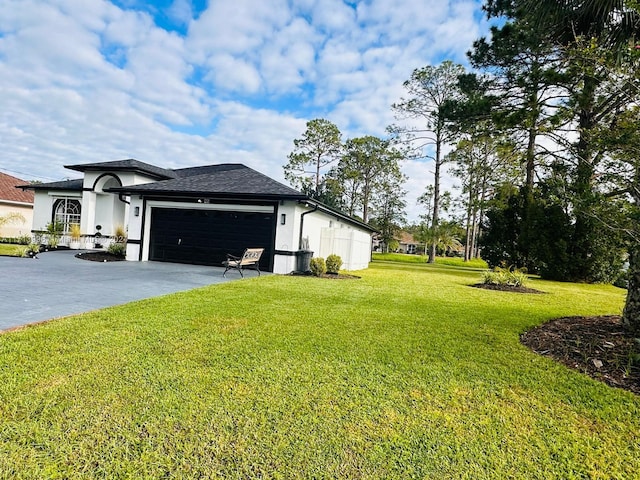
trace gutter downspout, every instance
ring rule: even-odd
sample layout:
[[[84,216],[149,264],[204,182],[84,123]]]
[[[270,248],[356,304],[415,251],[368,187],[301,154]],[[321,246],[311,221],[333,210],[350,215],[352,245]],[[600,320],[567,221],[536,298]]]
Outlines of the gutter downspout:
[[[308,214],[313,213],[319,209],[319,207],[317,203],[316,203],[314,208],[312,210],[305,212],[300,215],[300,220],[301,220],[300,224],[299,243],[299,251],[302,247],[303,230],[304,224],[304,217]],[[309,204],[305,204],[306,207]]]

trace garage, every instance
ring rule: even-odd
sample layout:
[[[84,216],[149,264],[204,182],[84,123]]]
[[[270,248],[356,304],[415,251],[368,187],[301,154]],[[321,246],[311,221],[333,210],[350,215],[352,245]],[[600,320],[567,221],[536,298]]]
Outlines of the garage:
[[[276,224],[272,207],[269,212],[259,211],[231,211],[227,210],[153,207],[151,211],[151,218],[149,248],[149,260],[179,263],[186,263],[208,265],[220,265],[226,258],[227,253],[241,255],[245,248],[256,247],[264,247],[265,251],[260,262],[260,270],[272,271]]]

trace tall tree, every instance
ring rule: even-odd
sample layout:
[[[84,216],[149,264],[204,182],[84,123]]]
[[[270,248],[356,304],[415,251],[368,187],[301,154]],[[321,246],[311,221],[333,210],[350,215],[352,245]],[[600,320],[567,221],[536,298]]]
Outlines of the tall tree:
[[[369,221],[371,204],[375,196],[380,194],[387,174],[399,175],[400,170],[399,163],[404,157],[403,153],[396,148],[391,146],[389,141],[372,136],[367,136],[347,140],[345,144],[344,153],[337,166],[331,171],[331,177],[341,186],[342,196],[342,207],[353,216],[359,216],[365,222]]]
[[[452,101],[459,98],[458,77],[466,72],[463,67],[450,61],[445,61],[437,66],[427,66],[413,71],[410,79],[403,84],[408,93],[408,98],[402,98],[400,102],[392,105],[398,119],[418,121],[411,126],[392,127],[392,131],[412,144],[420,156],[424,155],[425,147],[431,146],[435,153],[430,157],[434,163],[434,189],[431,226],[436,228],[439,221],[441,168],[445,158],[443,154],[443,146],[452,140],[452,132],[449,126],[449,113]],[[434,241],[429,251],[429,263],[435,262],[436,245]]]
[[[460,179],[463,197],[461,203],[465,211],[465,224],[466,240],[464,257],[466,261],[479,255],[479,245],[478,240],[481,233],[481,227],[490,194],[500,185],[507,183],[516,183],[519,173],[518,167],[513,161],[513,145],[507,142],[502,142],[487,133],[481,135],[477,132],[457,143],[455,149],[447,155],[452,165],[450,173]]]
[[[482,38],[474,42],[473,49],[467,54],[473,66],[491,72],[491,81],[486,85],[494,94],[495,102],[491,113],[494,126],[519,146],[522,153],[521,158],[525,174],[524,186],[526,192],[533,190],[539,158],[545,152],[540,143],[540,137],[553,130],[559,95],[566,93],[559,86],[563,77],[562,70],[562,58],[542,30],[535,28],[527,22],[521,19],[507,21],[502,26],[492,26],[490,39]],[[489,17],[498,16],[516,16],[515,2],[503,1],[489,1],[485,7]]]
[[[401,229],[401,225],[405,222],[405,211],[406,203],[404,199],[406,192],[403,187],[406,178],[398,168],[388,170],[382,173],[378,179],[379,182],[377,194],[373,197],[372,206],[373,214],[371,220],[371,224],[380,230],[382,242],[389,246]]]
[[[324,169],[340,159],[343,147],[341,139],[341,133],[336,125],[325,119],[314,119],[306,123],[306,130],[301,138],[294,140],[294,149],[288,156],[289,161],[284,167],[285,178],[295,187],[315,198],[321,198]]]
[[[627,209],[625,217],[621,219],[611,215],[606,215],[602,220],[608,227],[624,234],[627,242],[629,253],[628,285],[627,296],[623,313],[623,324],[636,335],[640,336],[640,134],[638,127],[640,120],[640,108],[634,106],[625,112],[612,129],[602,129],[598,136],[599,141],[604,143],[612,150],[612,155],[607,164],[606,174],[600,179],[611,186],[611,194],[610,199],[617,197],[630,198],[632,203]],[[618,212],[625,211],[618,207]]]
[[[613,125],[617,115],[626,108],[628,91],[616,87],[607,71],[609,64],[619,62],[638,21],[626,1],[618,0],[487,0],[485,8],[490,15],[509,17],[506,25],[519,35],[513,36],[513,48],[506,42],[507,50],[529,52],[532,46],[538,51],[539,45],[544,47],[543,53],[548,52],[560,75],[537,68],[538,73],[545,72],[544,76],[516,76],[531,93],[535,93],[536,78],[555,81],[556,85],[550,92],[558,96],[550,107],[537,111],[554,113],[549,124],[540,124],[543,128],[537,132],[529,130],[529,147],[533,135],[543,134],[552,137],[558,148],[546,154],[562,160],[569,168],[571,214],[573,218],[571,241],[567,243],[567,256],[573,259],[565,280],[606,281],[609,275],[602,266],[610,258],[614,237],[606,238],[608,233],[601,228],[594,213],[604,202],[595,180],[601,163],[607,152],[595,142],[595,133],[599,127]],[[525,220],[522,234],[530,226],[528,205],[533,203],[531,175],[527,175],[526,189],[522,191],[525,208],[521,213]],[[523,118],[533,119],[530,114],[536,110],[531,102]],[[539,37],[539,43],[518,40],[524,32],[524,39]],[[520,244],[527,245],[526,239],[536,237],[529,232]],[[498,57],[484,56],[481,60],[489,59],[487,66]],[[527,150],[528,166],[532,151]],[[494,54],[492,49],[484,50]]]
[[[521,0],[518,16],[538,29],[542,27],[565,60],[569,79],[574,79],[568,85],[569,91],[564,110],[567,127],[572,129],[578,137],[576,141],[567,140],[566,136],[557,137],[558,142],[565,145],[568,158],[573,162],[572,189],[575,220],[571,255],[574,260],[573,279],[591,281],[600,279],[600,260],[609,254],[609,241],[602,242],[605,233],[593,213],[603,201],[595,180],[597,171],[607,152],[596,142],[596,131],[604,126],[608,127],[616,123],[616,118],[629,104],[629,88],[632,82],[622,82],[622,89],[612,85],[608,67],[620,62],[637,32],[640,18],[625,0]]]

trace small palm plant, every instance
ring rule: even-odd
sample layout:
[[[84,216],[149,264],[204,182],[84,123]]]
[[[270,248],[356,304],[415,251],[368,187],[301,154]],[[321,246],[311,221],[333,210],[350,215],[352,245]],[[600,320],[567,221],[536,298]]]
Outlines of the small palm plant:
[[[508,268],[496,267],[492,270],[487,270],[482,273],[482,283],[484,284],[515,287],[519,287],[524,286],[528,279],[526,268],[515,268],[512,266]]]

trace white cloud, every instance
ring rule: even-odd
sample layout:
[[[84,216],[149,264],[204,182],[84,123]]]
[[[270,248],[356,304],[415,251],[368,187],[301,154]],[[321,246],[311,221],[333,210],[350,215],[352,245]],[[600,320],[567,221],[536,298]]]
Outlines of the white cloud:
[[[322,0],[310,5],[314,24],[321,30],[329,32],[340,32],[351,31],[355,28],[356,12],[351,6],[347,5],[340,0]]]
[[[169,17],[178,23],[183,24],[188,24],[192,20],[193,16],[193,11],[191,2],[188,0],[175,0],[168,9],[167,13]]]
[[[208,56],[222,52],[240,55],[248,54],[265,45],[267,39],[271,38],[274,31],[286,25],[289,14],[286,0],[265,0],[258,2],[251,0],[235,0],[231,2],[224,0],[212,0],[207,10],[195,21],[189,27],[189,45],[198,56]]]
[[[385,127],[394,121],[390,105],[403,95],[402,83],[414,68],[441,61],[442,52],[449,52],[460,61],[473,41],[487,27],[477,24],[478,2],[467,0],[361,0],[355,8],[340,0],[233,0],[212,0],[194,21],[192,1],[174,0],[162,13],[133,1],[121,8],[106,0],[5,0],[0,3],[0,122],[0,140],[4,148],[0,168],[56,179],[72,175],[62,165],[131,157],[169,167],[240,161],[282,181],[285,159],[310,118],[327,118],[336,123],[346,137],[369,135],[385,136]],[[403,168],[409,176],[408,211],[431,178],[425,162],[407,162]],[[157,26],[153,14],[176,23],[175,31],[167,31]]]
[[[253,94],[259,90],[262,83],[262,80],[258,71],[253,65],[239,58],[234,57],[228,54],[213,55],[208,59],[207,64],[210,69],[205,78],[209,80],[219,87],[231,92],[237,92]]]

